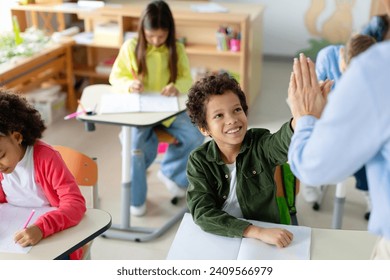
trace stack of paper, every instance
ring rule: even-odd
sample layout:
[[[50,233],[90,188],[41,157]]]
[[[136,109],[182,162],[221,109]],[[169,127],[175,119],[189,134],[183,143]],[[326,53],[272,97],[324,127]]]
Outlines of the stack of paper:
[[[159,93],[144,93],[140,94],[134,93],[129,94],[113,93],[102,95],[101,99],[100,112],[101,114],[118,113],[143,112],[177,112],[179,109],[178,101],[177,97],[171,97],[163,96]]]
[[[0,205],[0,252],[13,253],[27,253],[31,250],[31,246],[26,247],[22,247],[18,244],[14,242],[14,236],[17,231],[22,230],[25,223],[30,214],[33,209],[35,210],[35,214],[30,221],[30,225],[34,223],[41,215],[49,211],[55,210],[57,208],[51,207],[34,208],[26,207],[19,207],[6,203]]]

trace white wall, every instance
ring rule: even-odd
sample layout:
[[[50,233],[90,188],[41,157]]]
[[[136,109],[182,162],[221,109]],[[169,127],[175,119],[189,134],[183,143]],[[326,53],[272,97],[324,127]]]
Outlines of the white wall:
[[[363,25],[369,20],[371,0],[278,0],[242,0],[238,1],[230,0],[213,0],[223,5],[223,2],[246,3],[257,3],[265,6],[264,19],[264,54],[268,55],[289,56],[294,56],[300,50],[310,47],[309,39],[320,40],[324,36],[311,34],[305,23],[305,15],[312,3],[318,4],[322,2],[326,5],[316,19],[316,29],[321,31],[325,24],[337,11],[340,12],[340,8],[336,8],[336,3],[343,3],[347,5],[352,5],[352,32],[356,32],[360,30]]]
[[[1,1],[0,16],[0,34],[2,34],[6,32],[11,32],[12,30],[12,23],[11,14],[10,10],[13,5],[15,5],[16,0],[0,0]]]
[[[268,55],[285,56],[293,56],[300,50],[310,47],[309,39],[319,40],[322,36],[311,34],[305,24],[305,13],[309,8],[312,1],[325,2],[325,8],[319,15],[316,22],[316,29],[320,31],[322,26],[332,15],[336,10],[336,2],[353,3],[352,13],[353,18],[352,27],[355,32],[359,30],[369,19],[371,0],[238,0],[214,0],[211,2],[217,2],[221,3],[226,2],[261,4],[265,7],[264,20],[264,27],[263,40],[264,38],[263,50],[264,54]],[[13,5],[16,0],[1,0],[0,19],[0,33],[12,30],[12,23],[9,8]],[[125,3],[131,0],[105,0],[109,3]]]

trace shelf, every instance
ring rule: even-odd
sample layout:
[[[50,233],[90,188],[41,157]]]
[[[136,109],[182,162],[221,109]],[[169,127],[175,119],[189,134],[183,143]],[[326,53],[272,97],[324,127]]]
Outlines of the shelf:
[[[208,45],[192,44],[188,44],[185,48],[187,54],[205,55],[216,56],[223,56],[238,57],[238,58],[242,56],[242,52],[238,52],[226,51],[217,50],[215,45]],[[89,42],[76,42],[78,46],[83,46],[97,48],[118,49],[119,51],[120,47],[121,46],[111,46]]]
[[[262,29],[263,7],[260,5],[223,3],[229,12],[224,13],[199,13],[192,10],[191,5],[198,3],[194,1],[177,1],[173,0],[169,2],[175,21],[177,38],[185,38],[187,43],[186,50],[191,67],[196,68],[216,70],[221,69],[236,73],[243,91],[247,94],[249,106],[260,91],[262,52]],[[74,67],[75,76],[90,78],[91,83],[99,79],[108,79],[108,73],[99,73],[95,72],[95,66],[108,57],[116,56],[127,31],[136,33],[140,16],[148,1],[140,0],[128,4],[107,6],[89,11],[82,11],[71,6],[45,5],[21,5],[11,11],[17,17],[22,27],[27,27],[29,17],[33,16],[37,24],[45,18],[38,20],[38,16],[43,12],[54,14],[63,19],[65,13],[76,15],[78,20],[84,22],[84,32],[73,37],[80,48],[73,48],[74,63],[79,64]],[[241,35],[240,50],[239,52],[217,50],[217,42],[216,33],[222,26],[227,26]],[[117,26],[112,33],[109,28],[103,29],[101,23],[115,22]],[[96,32],[99,36],[95,38]]]
[[[103,79],[107,79],[108,81],[109,76],[110,75],[102,73],[98,73],[95,71],[95,67],[76,66],[74,68],[74,75],[82,77],[95,78]]]
[[[217,50],[216,45],[207,45],[193,44],[189,44],[185,47],[187,54],[205,55],[214,56],[225,56],[238,57],[238,58],[242,56],[242,52],[238,52],[226,51]]]
[[[100,48],[119,49],[120,47],[119,43],[118,45],[113,44],[107,45],[100,43],[95,43],[94,41],[94,37],[93,32],[81,32],[83,33],[79,33],[71,37],[75,40],[75,41],[77,45],[91,47]]]
[[[95,43],[77,43],[78,46],[82,46],[98,48],[115,49],[120,49],[120,48],[119,44],[118,46],[111,45],[107,45]]]

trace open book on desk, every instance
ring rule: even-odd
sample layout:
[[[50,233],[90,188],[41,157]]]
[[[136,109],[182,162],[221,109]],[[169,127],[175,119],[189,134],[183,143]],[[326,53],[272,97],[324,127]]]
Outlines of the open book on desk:
[[[41,207],[37,208],[23,207],[19,207],[6,203],[2,203],[4,204],[0,204],[0,252],[15,253],[22,253],[26,254],[31,250],[31,246],[26,247],[22,247],[18,244],[14,242],[14,234],[18,231],[22,229],[27,219],[33,210],[35,210],[35,213],[30,220],[29,225],[33,224],[41,215],[45,213],[57,209],[54,207]]]
[[[250,220],[253,224],[264,227],[278,227],[285,228],[294,234],[294,238],[290,245],[285,248],[277,248],[277,247],[252,238],[233,238],[220,236],[205,232],[197,225],[193,221],[191,214],[187,213],[184,216],[168,254],[167,259],[175,260],[179,259],[188,260],[207,260],[211,259],[222,260],[224,259],[231,260],[239,259],[244,260],[255,260],[259,259],[270,260],[306,260],[310,259],[311,227],[295,226],[267,223]]]
[[[175,112],[179,110],[178,97],[170,97],[164,96],[159,93],[144,93],[140,94],[134,93],[129,94],[121,93],[110,93],[108,94],[103,94],[101,98],[100,111],[101,114],[118,113],[145,112]]]

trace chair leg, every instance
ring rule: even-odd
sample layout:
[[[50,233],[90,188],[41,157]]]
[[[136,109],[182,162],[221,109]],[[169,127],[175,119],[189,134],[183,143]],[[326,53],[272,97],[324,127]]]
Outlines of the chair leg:
[[[100,207],[100,203],[98,195],[99,191],[98,193],[98,186],[96,186],[98,185],[94,186],[92,192],[93,192],[92,196],[93,194],[93,208],[99,209]]]
[[[298,226],[299,225],[298,220],[296,215],[292,215],[291,218],[291,225],[295,225]]]
[[[321,188],[320,189],[319,196],[316,202],[314,202],[313,206],[313,210],[317,211],[319,210],[321,205],[322,205],[324,197],[325,197],[326,192],[328,189],[329,185],[323,185],[319,187]]]

